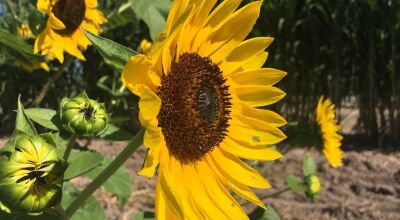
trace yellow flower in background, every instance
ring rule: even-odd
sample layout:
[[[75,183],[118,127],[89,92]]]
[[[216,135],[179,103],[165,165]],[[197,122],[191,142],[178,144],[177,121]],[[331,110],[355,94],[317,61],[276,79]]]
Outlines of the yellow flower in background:
[[[44,55],[48,54],[50,59],[57,58],[62,63],[64,59],[63,53],[64,49],[68,53],[82,60],[86,60],[80,50],[86,50],[90,42],[86,37],[83,31],[83,29],[87,30],[97,35],[101,30],[100,25],[105,23],[106,20],[101,11],[97,10],[97,0],[37,0],[37,6],[38,10],[44,13],[48,16],[45,29],[40,33],[35,42],[34,52]]]
[[[15,62],[15,65],[22,68],[27,71],[30,72],[32,72],[36,70],[41,69],[46,70],[44,71],[49,72],[49,67],[47,63],[45,62],[36,63],[32,63],[25,61],[21,59],[17,59]]]
[[[148,54],[150,52],[152,45],[152,43],[146,39],[143,39],[140,44],[139,46],[141,53],[146,54]]]
[[[15,65],[22,68],[27,71],[30,72],[32,72],[36,70],[41,69],[46,70],[44,71],[49,72],[49,67],[46,62],[37,62],[27,61],[22,59],[18,59],[15,61]],[[17,34],[19,37],[27,39],[28,38],[35,38],[35,36],[32,32],[28,24],[27,23],[23,23],[20,27],[17,28]]]
[[[324,99],[323,95],[319,100],[316,110],[316,121],[319,127],[320,132],[322,136],[322,150],[325,156],[332,167],[337,167],[342,165],[342,161],[343,153],[340,148],[341,144],[342,136],[338,133],[341,128],[336,122],[335,115],[335,107],[329,99]]]
[[[138,173],[151,179],[158,167],[158,176],[156,185],[155,206],[157,219],[247,219],[248,217],[239,204],[230,193],[230,190],[243,198],[265,208],[265,206],[252,191],[250,187],[264,189],[272,186],[256,171],[240,159],[259,160],[275,160],[283,156],[270,146],[279,142],[286,138],[280,127],[286,124],[285,119],[271,111],[257,108],[275,103],[285,96],[284,92],[273,86],[285,76],[285,72],[269,68],[262,68],[268,53],[264,51],[273,39],[266,37],[259,37],[245,40],[258,18],[262,1],[254,1],[238,9],[241,1],[224,1],[215,7],[217,0],[175,0],[168,16],[165,29],[154,43],[149,53],[145,55],[137,55],[130,58],[122,74],[122,81],[132,92],[140,97],[139,106],[139,118],[145,129],[144,144],[148,149],[143,168]]]
[[[305,176],[306,190],[306,195],[314,201],[314,197],[321,191],[321,184],[320,179],[315,175],[313,174],[306,177]]]
[[[35,36],[32,32],[28,24],[27,23],[23,23],[22,25],[21,23],[21,26],[17,28],[17,35],[22,38],[34,38]]]

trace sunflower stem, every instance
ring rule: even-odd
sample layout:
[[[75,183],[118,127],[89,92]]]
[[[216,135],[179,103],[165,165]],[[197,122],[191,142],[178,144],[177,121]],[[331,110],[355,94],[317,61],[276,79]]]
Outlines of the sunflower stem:
[[[107,167],[87,186],[80,194],[69,206],[65,212],[67,220],[68,219],[73,216],[73,215],[78,209],[89,197],[91,195],[99,188],[100,188],[102,184],[106,182],[106,180],[112,176],[129,158],[138,148],[143,142],[144,128],[141,128],[135,136],[120,154],[113,160],[111,164]]]
[[[288,191],[290,191],[290,190],[289,186],[288,188],[286,188],[277,192],[271,194],[266,196],[265,198],[272,198],[277,197],[282,194]]]
[[[63,157],[64,161],[68,161],[69,156],[73,147],[75,144],[77,136],[76,134],[72,134],[68,141],[68,143],[66,149],[65,149]]]

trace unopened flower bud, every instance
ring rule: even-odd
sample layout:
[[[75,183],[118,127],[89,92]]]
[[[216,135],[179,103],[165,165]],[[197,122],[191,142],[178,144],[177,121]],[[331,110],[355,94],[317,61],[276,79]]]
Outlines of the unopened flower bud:
[[[106,127],[109,119],[105,109],[104,104],[99,103],[96,101],[89,98],[86,93],[82,93],[82,94],[74,98],[64,98],[61,103],[60,108],[60,113],[62,125],[65,130],[71,133],[88,137],[99,135]]]
[[[12,210],[16,210],[28,213],[39,213],[45,208],[52,207],[56,205],[60,202],[62,194],[62,187],[63,175],[65,168],[54,147],[39,136],[22,135],[12,142],[13,147],[11,151],[4,152],[0,152],[0,201],[8,208]]]
[[[307,196],[308,196],[313,199],[315,195],[319,193],[321,189],[321,186],[319,178],[315,175],[310,175],[306,177],[305,178],[305,182],[307,187],[307,191],[306,192]]]

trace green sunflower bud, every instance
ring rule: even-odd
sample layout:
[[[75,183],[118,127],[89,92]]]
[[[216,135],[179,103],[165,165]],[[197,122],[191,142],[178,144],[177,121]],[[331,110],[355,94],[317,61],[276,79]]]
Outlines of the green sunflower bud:
[[[55,147],[48,143],[42,138],[38,136],[23,135],[10,143],[13,147],[11,151],[3,152],[0,155],[0,200],[7,208],[28,213],[40,213],[43,209],[57,205],[61,201],[63,175],[65,168],[61,160],[58,156]]]
[[[319,178],[315,175],[312,174],[305,177],[305,182],[307,187],[307,191],[306,192],[307,196],[313,199],[315,195],[319,193],[321,189],[321,186]]]
[[[60,115],[63,128],[67,131],[73,134],[81,135],[87,137],[96,136],[100,134],[106,127],[108,123],[109,118],[104,105],[96,101],[91,99],[84,92],[78,96],[74,98],[64,98],[61,103],[60,108]]]

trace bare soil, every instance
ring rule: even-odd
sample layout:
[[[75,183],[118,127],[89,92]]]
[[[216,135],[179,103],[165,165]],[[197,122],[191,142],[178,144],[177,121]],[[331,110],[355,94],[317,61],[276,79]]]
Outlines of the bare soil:
[[[265,204],[272,205],[278,211],[283,219],[310,220],[319,219],[323,220],[344,219],[365,219],[400,220],[400,152],[382,153],[375,151],[345,151],[344,167],[336,169],[331,168],[323,156],[315,151],[311,152],[318,165],[318,172],[323,186],[323,190],[312,203],[305,195],[289,191],[275,198],[265,198],[287,187],[285,183],[285,176],[291,172],[300,178],[302,158],[309,152],[304,149],[296,149],[289,152],[276,163],[256,162],[249,162],[255,167],[269,180],[274,188],[265,190],[256,190],[257,194],[264,199]],[[118,207],[117,200],[113,195],[102,190],[96,191],[96,196],[102,203],[110,220],[129,220],[137,213],[142,210],[153,211],[155,177],[151,181],[135,174],[140,169],[145,153],[145,149],[141,148],[128,160],[125,165],[133,179],[134,192],[124,207]],[[127,143],[121,142],[109,142],[96,140],[91,143],[90,148],[110,156],[116,156]],[[250,212],[256,206],[240,201],[244,206],[246,211]],[[74,184],[84,186],[88,181],[79,178]]]

